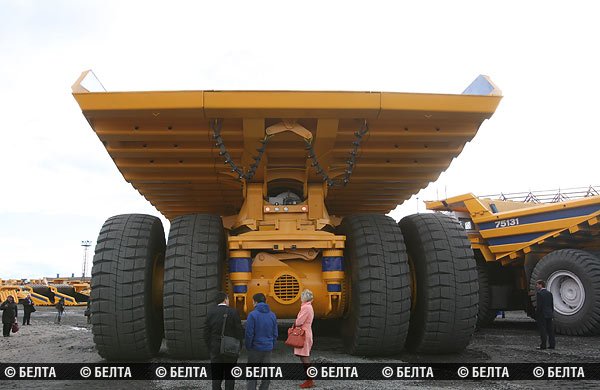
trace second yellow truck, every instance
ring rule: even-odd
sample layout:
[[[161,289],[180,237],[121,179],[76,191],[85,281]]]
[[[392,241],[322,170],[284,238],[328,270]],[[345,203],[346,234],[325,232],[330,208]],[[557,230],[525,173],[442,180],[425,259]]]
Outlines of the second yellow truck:
[[[592,335],[600,333],[600,195],[587,196],[580,199],[543,203],[480,198],[468,194],[439,201],[427,202],[427,208],[431,210],[452,212],[465,226],[477,261],[479,276],[479,325],[485,325],[495,318],[497,310],[525,309],[529,315],[534,316],[535,303],[535,282],[540,279],[547,282],[547,288],[553,295],[555,312],[554,323],[557,332],[569,335]],[[583,194],[590,195],[597,193],[591,189]]]

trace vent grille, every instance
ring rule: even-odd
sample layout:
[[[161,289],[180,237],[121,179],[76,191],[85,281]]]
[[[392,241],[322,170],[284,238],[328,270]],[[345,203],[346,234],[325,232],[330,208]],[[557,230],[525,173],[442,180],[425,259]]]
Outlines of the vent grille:
[[[277,298],[284,303],[291,303],[295,301],[298,297],[300,293],[300,285],[298,280],[293,276],[287,274],[283,274],[277,278],[274,284],[274,293]]]

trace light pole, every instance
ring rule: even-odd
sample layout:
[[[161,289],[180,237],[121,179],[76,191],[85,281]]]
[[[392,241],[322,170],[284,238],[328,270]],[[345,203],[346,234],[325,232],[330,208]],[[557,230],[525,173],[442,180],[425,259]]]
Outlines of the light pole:
[[[92,241],[87,240],[83,240],[82,242],[81,240],[81,245],[84,249],[83,261],[82,272],[82,278],[85,278],[87,270],[87,255],[89,247],[92,245]]]

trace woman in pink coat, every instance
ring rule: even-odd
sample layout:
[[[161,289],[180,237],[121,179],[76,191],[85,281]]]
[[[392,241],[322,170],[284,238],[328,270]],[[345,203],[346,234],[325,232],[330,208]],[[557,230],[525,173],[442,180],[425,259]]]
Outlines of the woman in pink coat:
[[[299,357],[306,370],[310,364],[310,353],[313,343],[312,324],[314,317],[314,311],[312,306],[313,294],[310,290],[306,289],[301,294],[301,300],[302,302],[300,312],[299,312],[295,321],[295,326],[304,330],[305,334],[305,342],[303,348],[294,348],[294,354]],[[300,388],[310,388],[314,386],[314,384],[311,378],[307,378],[305,382],[300,385]]]

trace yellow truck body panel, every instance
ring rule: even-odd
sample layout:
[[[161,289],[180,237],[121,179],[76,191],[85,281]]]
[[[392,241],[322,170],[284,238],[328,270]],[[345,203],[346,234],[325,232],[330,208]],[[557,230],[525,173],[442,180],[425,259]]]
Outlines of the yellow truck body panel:
[[[165,216],[170,219],[184,214],[203,213],[230,215],[238,213],[244,201],[244,184],[224,164],[214,141],[210,121],[218,118],[223,121],[222,136],[234,161],[247,171],[252,161],[252,155],[264,137],[264,129],[284,121],[291,121],[309,131],[317,157],[332,178],[343,176],[355,133],[366,121],[369,130],[359,150],[358,162],[346,187],[328,189],[325,203],[330,214],[342,216],[352,213],[386,213],[437,178],[475,135],[482,122],[493,114],[501,98],[499,90],[483,75],[477,80],[489,87],[479,96],[473,88],[462,95],[377,92],[275,91],[176,91],[136,92],[90,92],[80,84],[88,73],[84,73],[73,87],[73,94],[87,119],[125,179]],[[265,157],[253,182],[267,181],[286,176],[300,176],[306,182],[314,183],[322,180],[311,168],[303,142],[296,134],[286,132],[274,135],[265,152]]]

